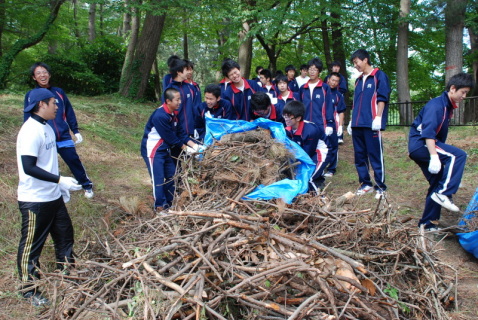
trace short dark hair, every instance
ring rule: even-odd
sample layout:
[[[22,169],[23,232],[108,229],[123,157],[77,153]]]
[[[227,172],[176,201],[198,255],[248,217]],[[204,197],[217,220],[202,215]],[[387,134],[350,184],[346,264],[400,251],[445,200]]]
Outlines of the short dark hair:
[[[262,110],[267,110],[271,104],[271,100],[268,94],[264,92],[260,91],[254,93],[251,97],[250,104],[251,108],[253,111]]]
[[[176,88],[172,87],[169,87],[169,88],[165,90],[164,95],[164,101],[166,102],[168,100],[172,101],[174,98],[175,93],[179,93],[179,92]]]
[[[296,71],[295,67],[292,65],[288,65],[285,67],[285,71],[286,73],[291,70]]]
[[[257,75],[261,69],[265,69],[261,66],[257,66],[255,69]]]
[[[300,101],[296,100],[292,100],[292,101],[287,102],[284,107],[282,114],[285,115],[292,116],[296,118],[301,117],[301,120],[304,120],[305,108],[304,104]]]
[[[186,60],[180,59],[176,59],[172,61],[169,70],[171,74],[173,79],[176,78],[179,72],[184,72],[184,68],[185,70],[188,66],[188,64]]]
[[[30,112],[32,114],[36,113],[38,112],[40,107],[40,103],[43,102],[47,104],[49,103],[51,99],[55,97],[51,97],[51,98],[49,98],[42,100],[38,101]]]
[[[209,93],[213,94],[216,98],[219,98],[221,94],[221,89],[219,85],[217,84],[211,84],[207,85],[204,91],[205,93]]]
[[[231,59],[225,59],[221,67],[222,72],[223,76],[228,77],[229,72],[235,68],[238,68],[236,69],[240,70],[240,65],[235,61]]]
[[[339,78],[340,80],[340,74],[337,72],[332,72],[328,75],[329,79],[331,76],[335,76]]]
[[[319,71],[319,73],[322,72],[323,68],[323,64],[320,58],[317,57],[312,59],[308,62],[308,68],[315,66]]]
[[[451,86],[454,86],[456,90],[458,90],[462,88],[468,88],[473,89],[474,85],[473,75],[465,73],[462,72],[455,75],[450,78],[448,82],[446,87],[446,91],[449,91],[451,88]]]
[[[259,74],[264,76],[267,79],[272,79],[272,75],[271,71],[267,69],[262,69],[264,70],[261,70]]]
[[[300,70],[308,70],[308,65],[307,64],[303,64],[300,66]]]
[[[371,61],[369,53],[364,49],[358,49],[351,55],[351,59],[350,59],[352,63],[355,58],[357,58],[363,61],[366,57],[368,65],[371,65]]]
[[[275,81],[277,85],[279,82],[283,82],[287,83],[289,82],[287,76],[286,76],[282,74],[283,75],[280,75],[276,76]]]
[[[170,67],[173,60],[177,60],[181,58],[180,57],[176,55],[172,55],[167,59],[167,63],[168,67]]]
[[[34,72],[37,67],[42,67],[46,69],[49,74],[51,74],[51,70],[50,66],[45,63],[41,62],[35,62],[30,68],[30,72],[31,76],[34,76]]]
[[[188,60],[185,59],[185,60],[187,64],[187,68],[195,69],[194,68],[194,63],[192,61]]]
[[[334,66],[342,67],[342,64],[338,61],[334,61],[330,64],[332,68]]]

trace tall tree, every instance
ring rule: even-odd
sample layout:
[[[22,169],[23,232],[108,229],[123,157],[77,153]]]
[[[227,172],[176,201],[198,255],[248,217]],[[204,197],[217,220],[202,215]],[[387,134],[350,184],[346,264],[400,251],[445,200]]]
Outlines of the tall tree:
[[[408,30],[409,26],[408,17],[410,13],[410,0],[400,0],[400,16],[398,29],[397,50],[397,87],[398,101],[400,103],[400,123],[402,124],[411,123],[413,119],[412,109],[410,93],[408,74],[409,69],[408,62],[408,53],[409,49],[408,44]]]
[[[445,77],[446,84],[452,76],[463,71],[463,33],[467,1],[468,0],[447,0],[447,4],[445,10],[445,20],[446,54]],[[463,124],[465,120],[464,117],[464,108],[457,108],[454,112],[454,118],[456,122]]]
[[[95,3],[90,3],[89,8],[89,17],[88,21],[89,21],[88,27],[89,33],[89,41],[91,42],[95,41],[96,37],[96,8],[97,4]]]
[[[43,24],[36,28],[38,31],[32,35],[22,38],[17,39],[14,43],[8,50],[4,52],[0,59],[0,86],[4,88],[6,80],[10,72],[11,66],[16,56],[21,52],[27,48],[31,47],[39,43],[44,37],[54,22],[58,15],[59,10],[61,6],[66,0],[55,0],[50,2],[48,6],[49,11],[46,19]]]
[[[142,30],[135,47],[131,59],[124,62],[128,64],[123,67],[125,71],[122,75],[120,82],[120,94],[127,97],[138,99],[144,98],[151,70],[156,54],[160,40],[166,17],[165,10],[166,1],[162,0],[152,0],[150,4],[153,6],[152,10],[147,11]]]

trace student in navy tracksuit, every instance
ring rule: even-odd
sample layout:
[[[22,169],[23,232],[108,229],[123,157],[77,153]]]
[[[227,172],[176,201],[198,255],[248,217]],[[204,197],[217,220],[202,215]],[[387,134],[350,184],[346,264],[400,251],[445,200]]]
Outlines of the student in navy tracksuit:
[[[194,92],[194,96],[195,94],[194,100],[198,103],[200,103],[202,100],[201,91],[198,83],[197,83],[193,80],[194,68],[194,63],[188,60],[185,61],[188,63],[187,74],[187,78],[185,81],[193,86]]]
[[[230,119],[232,114],[232,107],[229,101],[221,98],[221,89],[219,85],[215,84],[211,84],[205,87],[205,101],[197,106],[195,112],[195,130],[196,132],[195,137],[202,141],[204,138],[206,130],[205,129],[205,118]]]
[[[342,64],[338,61],[335,61],[331,63],[331,68],[332,72],[339,74],[340,79],[338,89],[340,93],[344,96],[348,91],[348,81],[340,72]],[[339,144],[343,144],[343,132],[340,134],[338,134],[338,142]],[[329,74],[324,80],[324,82],[328,83]]]
[[[224,93],[223,98],[229,101],[232,106],[232,120],[243,120],[250,121],[252,118],[252,113],[250,109],[250,99],[253,93],[260,91],[264,91],[259,87],[257,83],[251,80],[248,80],[242,77],[239,64],[231,59],[226,59],[222,65],[222,74],[232,81]]]
[[[79,131],[76,116],[73,108],[65,92],[61,88],[50,86],[50,80],[51,74],[49,66],[42,62],[36,62],[30,69],[31,75],[37,84],[36,88],[45,88],[51,91],[54,95],[58,106],[58,110],[55,119],[48,121],[55,133],[57,144],[57,151],[65,162],[78,182],[84,189],[86,198],[93,198],[94,194],[93,189],[93,184],[88,176],[74,145],[82,142],[83,138]],[[28,100],[31,90],[25,95],[24,104],[25,108],[28,104]],[[24,113],[24,122],[30,117],[30,113]],[[76,142],[73,141],[70,133],[70,129],[76,137]]]
[[[300,88],[295,77],[296,70],[294,66],[293,65],[289,65],[285,67],[285,71],[288,81],[288,86],[290,91],[294,92],[298,92]],[[276,86],[277,84],[277,76],[275,80]]]
[[[409,157],[417,163],[430,184],[427,194],[423,214],[418,226],[424,225],[425,229],[432,231],[436,230],[436,225],[432,222],[440,219],[441,206],[453,211],[459,211],[458,207],[452,203],[452,195],[457,193],[463,173],[467,156],[463,150],[445,143],[447,138],[449,122],[453,115],[453,111],[472,89],[474,85],[472,76],[464,73],[460,73],[450,78],[445,92],[440,96],[429,101],[421,110],[410,128],[408,150],[409,148]]]
[[[342,64],[338,61],[333,61],[331,64],[331,69],[332,73],[338,73],[340,78],[338,89],[341,94],[344,95],[348,92],[348,82],[346,78],[340,73],[341,65]],[[330,75],[328,75],[324,80],[324,82],[328,83],[328,79]]]
[[[270,95],[271,99],[271,100],[275,100],[277,98],[278,92],[277,88],[276,87],[272,82],[272,75],[269,69],[263,69],[260,73],[260,82],[262,83],[262,87],[263,91],[264,91]]]
[[[169,71],[163,78],[162,87],[164,91],[172,81],[172,75]],[[174,60],[180,59],[179,56],[175,55],[171,55],[167,60],[167,64],[168,68],[170,68],[173,61]]]
[[[168,88],[164,93],[165,103],[154,111],[146,124],[141,144],[141,154],[147,166],[150,175],[152,179],[155,211],[159,212],[170,207],[172,203],[175,189],[173,177],[176,170],[176,166],[171,154],[171,148],[175,147],[179,149],[185,150],[189,147],[196,151],[198,146],[189,138],[180,124],[177,115],[181,101],[181,96],[179,91],[174,88]]]
[[[334,115],[334,107],[331,98],[330,89],[328,85],[322,82],[320,78],[320,72],[322,71],[323,67],[322,61],[318,58],[314,58],[308,62],[309,81],[300,88],[299,94],[299,98],[303,103],[305,107],[305,113],[304,120],[310,121],[321,127],[327,137],[326,141],[328,149],[332,150],[337,147],[337,133]],[[332,160],[332,154],[328,151],[327,157],[324,161],[327,167]]]
[[[277,84],[278,91],[278,95],[277,102],[275,105],[277,109],[278,109],[281,113],[286,103],[290,101],[299,100],[299,93],[290,91],[288,85],[288,80],[286,76],[284,75],[280,75],[282,76],[279,76],[275,79]]]
[[[327,76],[328,80],[327,84],[329,85],[330,89],[330,94],[333,106],[334,106],[334,116],[337,134],[337,143],[332,145],[334,147],[328,150],[331,154],[331,160],[327,168],[327,173],[324,174],[325,177],[329,177],[333,176],[336,172],[336,168],[338,163],[338,141],[339,137],[343,132],[343,125],[344,113],[346,108],[343,95],[340,92],[338,88],[340,79],[340,74],[333,72]]]
[[[250,103],[253,114],[252,117],[253,119],[262,118],[268,119],[272,121],[280,122],[284,124],[284,120],[282,116],[282,110],[278,110],[275,105],[272,104],[270,97],[267,93],[263,92],[255,92],[251,97],[251,101]]]
[[[259,84],[260,82],[260,73],[264,68],[261,66],[257,66],[255,69],[256,75],[257,76],[253,78],[250,80],[254,81]]]
[[[194,137],[194,107],[201,102],[197,100],[194,87],[186,81],[188,72],[188,64],[187,60],[177,59],[172,61],[170,72],[173,77],[173,81],[165,88],[167,89],[172,87],[178,90],[181,95],[181,104],[178,113],[178,117],[179,123],[183,126],[184,130],[189,137]],[[162,98],[164,104],[165,100],[164,95]]]
[[[377,68],[373,68],[370,63],[370,57],[367,51],[363,49],[359,49],[352,54],[351,59],[356,69],[362,73],[357,79],[355,83],[355,89],[352,116],[347,129],[353,140],[355,163],[359,179],[361,185],[355,194],[360,195],[376,190],[376,199],[380,199],[387,188],[385,181],[385,172],[383,152],[382,135],[381,130],[385,130],[387,120],[389,96],[391,91],[388,77],[385,73]],[[369,172],[369,161],[374,173],[374,178],[376,184],[374,188]]]
[[[323,171],[326,164],[325,159],[327,158],[328,148],[326,142],[326,136],[321,126],[318,126],[311,122],[303,120],[305,109],[303,103],[299,101],[290,101],[284,106],[283,115],[286,125],[286,130],[287,136],[301,146],[308,155],[309,155],[316,165],[316,167],[309,181],[309,192],[313,192],[318,193],[324,186],[324,182]]]

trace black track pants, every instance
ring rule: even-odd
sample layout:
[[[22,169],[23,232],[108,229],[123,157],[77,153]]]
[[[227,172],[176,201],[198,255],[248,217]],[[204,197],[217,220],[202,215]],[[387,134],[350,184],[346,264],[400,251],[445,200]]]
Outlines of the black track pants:
[[[61,196],[59,199],[48,202],[18,202],[22,218],[21,237],[18,250],[17,259],[17,263],[20,279],[24,282],[30,281],[38,277],[38,273],[36,269],[39,265],[39,259],[48,234],[51,234],[54,244],[57,264],[57,268],[62,269],[65,267],[65,263],[74,263],[73,253],[74,233],[72,223],[66,207]]]

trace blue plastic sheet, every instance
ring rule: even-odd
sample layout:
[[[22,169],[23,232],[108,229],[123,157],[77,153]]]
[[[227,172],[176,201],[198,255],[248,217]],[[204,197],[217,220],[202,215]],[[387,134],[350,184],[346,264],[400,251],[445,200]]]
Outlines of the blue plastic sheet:
[[[242,199],[257,199],[268,200],[281,198],[287,203],[292,203],[293,199],[299,194],[308,192],[308,182],[315,168],[315,164],[308,155],[299,145],[287,138],[283,124],[266,119],[260,118],[251,122],[240,120],[231,120],[211,118],[206,118],[206,134],[204,140],[204,144],[209,145],[213,144],[214,140],[219,140],[226,134],[242,132],[253,130],[259,128],[269,129],[273,138],[280,142],[284,143],[285,147],[293,154],[300,163],[295,169],[296,180],[285,179],[266,186],[261,185],[252,192],[247,195]]]
[[[462,247],[468,252],[473,254],[478,259],[478,231],[471,231],[473,232],[461,233],[457,234],[459,241]],[[466,226],[466,220],[475,217],[478,212],[478,187],[475,192],[466,209],[462,219],[458,224],[462,226]]]

